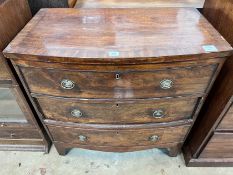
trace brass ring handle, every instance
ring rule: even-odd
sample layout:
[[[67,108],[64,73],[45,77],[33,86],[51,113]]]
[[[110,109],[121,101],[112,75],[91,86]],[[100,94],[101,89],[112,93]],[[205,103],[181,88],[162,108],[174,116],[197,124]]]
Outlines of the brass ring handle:
[[[75,84],[72,80],[64,79],[61,81],[61,87],[64,89],[73,89],[75,86]]]
[[[163,118],[165,116],[165,112],[161,109],[156,109],[158,110],[154,110],[153,115],[154,118]]]
[[[173,84],[174,84],[172,80],[168,79],[165,79],[160,82],[160,87],[163,89],[168,89],[172,88]]]
[[[156,142],[160,140],[158,139],[160,139],[158,135],[153,135],[149,137],[148,140],[152,142]]]
[[[71,111],[71,114],[73,117],[80,118],[84,115],[82,113],[79,109],[75,109]]]

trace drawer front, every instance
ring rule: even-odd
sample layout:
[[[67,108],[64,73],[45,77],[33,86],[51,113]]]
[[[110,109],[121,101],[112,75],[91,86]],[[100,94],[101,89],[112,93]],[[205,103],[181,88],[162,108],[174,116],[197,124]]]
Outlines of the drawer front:
[[[92,129],[81,129],[68,127],[54,126],[48,125],[49,130],[51,133],[54,141],[62,142],[72,144],[88,145],[103,146],[136,146],[157,145],[167,143],[182,142],[190,126],[187,125],[183,126],[173,127],[161,128],[145,129],[115,130],[108,130],[98,129],[100,130]]]
[[[197,103],[197,98],[177,98],[162,100],[142,100],[122,102],[104,101],[97,101],[93,100],[85,101],[76,101],[67,99],[55,98],[48,98],[45,97],[37,99],[38,102],[46,119],[56,120],[66,122],[91,123],[110,123],[114,124],[135,123],[165,122],[175,121],[185,119],[189,119],[192,117],[194,109]]]
[[[1,129],[0,130],[0,139],[8,139],[12,140],[17,139],[15,140],[20,139],[42,139],[42,137],[40,135],[38,130],[34,129],[30,129],[24,128],[25,129],[11,128],[3,128]]]
[[[221,122],[220,123],[217,129],[220,130],[233,130],[233,104],[232,104],[228,111]]]
[[[214,134],[204,149],[200,155],[200,158],[233,158],[233,133],[223,133],[215,132]]]
[[[216,68],[216,65],[210,65],[206,66],[189,67],[176,69],[176,68],[152,71],[138,71],[106,72],[98,72],[72,71],[52,69],[25,68],[21,67],[21,70],[27,82],[28,87],[32,93],[36,93],[57,96],[83,98],[148,98],[163,97],[178,96],[201,93],[204,93]]]

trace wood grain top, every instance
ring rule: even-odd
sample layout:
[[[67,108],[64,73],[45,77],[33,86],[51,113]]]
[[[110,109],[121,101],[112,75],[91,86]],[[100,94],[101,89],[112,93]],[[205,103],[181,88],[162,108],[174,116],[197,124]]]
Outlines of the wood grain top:
[[[204,0],[145,0],[147,1],[143,0],[78,0],[75,6],[75,8],[142,8],[161,7],[189,7],[202,8],[204,3]]]
[[[73,61],[94,63],[98,62],[106,63],[113,62],[122,63],[137,63],[146,61],[151,62],[160,62],[173,61],[178,58],[183,61],[192,58],[199,59],[211,57],[222,57],[231,54],[232,48],[196,9],[192,8],[152,8],[150,9],[50,9],[43,9],[36,15],[10,44],[4,51],[6,56],[12,58],[17,58],[41,61],[50,61],[69,62]],[[207,50],[204,49],[205,45]]]

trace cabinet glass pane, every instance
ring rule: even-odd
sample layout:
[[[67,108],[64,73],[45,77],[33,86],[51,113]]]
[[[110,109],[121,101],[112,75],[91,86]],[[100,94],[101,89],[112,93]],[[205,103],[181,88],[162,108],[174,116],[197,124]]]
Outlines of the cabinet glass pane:
[[[15,97],[11,91],[11,89],[5,88],[0,88],[0,122],[15,122],[26,123],[27,121],[23,113],[18,105],[18,104]]]

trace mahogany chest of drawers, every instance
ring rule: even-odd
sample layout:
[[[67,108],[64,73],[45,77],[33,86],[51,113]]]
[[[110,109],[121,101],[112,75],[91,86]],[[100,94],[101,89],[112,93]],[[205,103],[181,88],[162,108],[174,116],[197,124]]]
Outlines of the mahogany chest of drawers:
[[[232,48],[195,8],[158,8],[151,9],[43,9],[36,15],[4,51],[5,56],[11,60],[32,101],[49,132],[55,146],[61,155],[66,154],[67,149],[75,147],[106,151],[114,151],[121,152],[139,150],[151,148],[167,148],[170,156],[176,156],[180,149],[211,87],[227,56],[231,54]]]
[[[0,3],[0,67],[0,150],[8,151],[12,150],[27,151],[35,151],[48,152],[50,144],[49,139],[47,135],[40,126],[36,120],[37,116],[33,112],[33,110],[24,95],[23,90],[13,73],[8,64],[2,53],[2,51],[31,18],[30,10],[26,0],[1,0]]]

